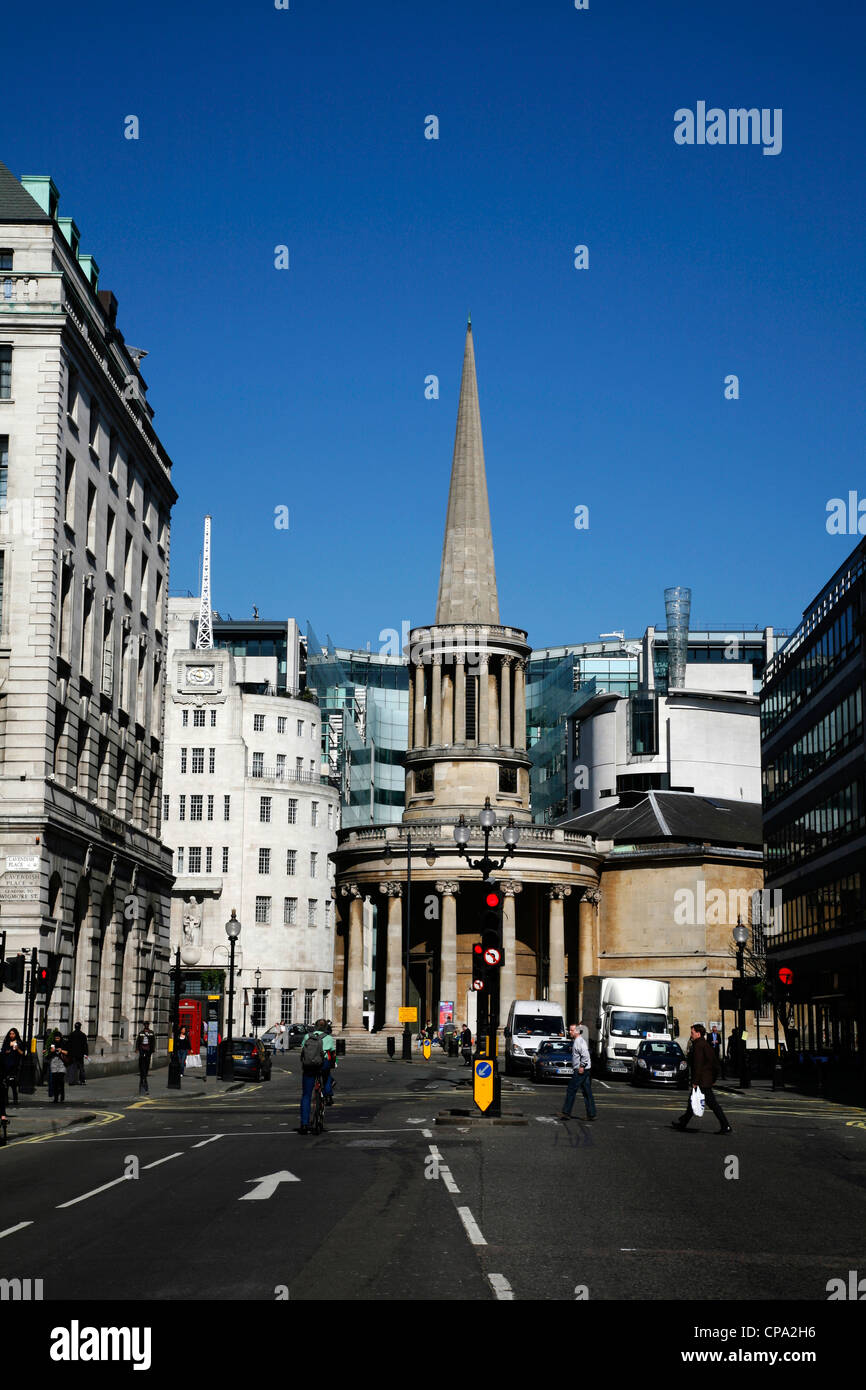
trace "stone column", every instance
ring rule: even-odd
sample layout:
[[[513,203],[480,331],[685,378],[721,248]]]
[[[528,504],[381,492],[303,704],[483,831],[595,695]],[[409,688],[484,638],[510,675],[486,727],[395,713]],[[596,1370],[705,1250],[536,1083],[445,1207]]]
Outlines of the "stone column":
[[[459,891],[459,881],[436,881],[435,886],[436,890],[442,897],[440,978],[440,999],[454,1001],[455,1015],[459,1012],[457,994],[457,944],[456,921],[456,895]]]
[[[571,894],[571,886],[564,884],[554,884],[548,888],[549,906],[549,971],[548,996],[551,1001],[560,1004],[564,1011],[566,1009],[565,986],[564,915],[564,898]]]
[[[490,726],[489,673],[489,658],[485,653],[479,660],[479,680],[478,695],[479,709],[478,714],[479,718],[477,736],[477,744],[487,744],[491,743]]]
[[[399,1020],[399,1010],[403,1003],[403,958],[402,883],[390,881],[379,883],[379,891],[388,900],[386,984],[385,999],[385,1028],[389,1031],[402,1031],[402,1025]]]
[[[410,665],[409,672],[408,728],[407,748],[411,750],[414,746],[414,699],[413,676],[413,669]]]
[[[414,726],[415,748],[421,748],[427,747],[424,701],[425,671],[423,664],[418,664],[415,668],[414,674],[415,680],[415,705]]]
[[[455,742],[454,729],[454,674],[452,668],[443,669],[442,682],[442,743],[449,746]]]
[[[457,653],[455,661],[455,672],[454,743],[461,745],[466,743],[466,662],[464,653]]]
[[[511,728],[511,670],[514,659],[510,656],[502,656],[501,661],[502,674],[501,681],[500,719],[500,745],[504,747],[513,747]]]
[[[431,728],[431,745],[442,745],[442,733],[442,658],[441,653],[432,655]]]
[[[494,669],[488,674],[489,702],[489,741],[496,746],[499,742],[500,726],[499,703],[499,673]]]
[[[507,880],[500,882],[500,888],[503,894],[503,962],[500,978],[500,1030],[504,1027],[510,1005],[516,997],[516,895],[522,891],[522,882]]]
[[[363,1021],[363,893],[356,883],[341,887],[341,894],[350,899],[349,924],[349,935],[347,951],[346,986],[346,1032],[366,1033]]]
[[[515,664],[514,715],[514,739],[513,746],[517,749],[526,749],[526,716],[525,693],[525,673],[526,663],[525,659],[518,659]]]
[[[578,959],[579,977],[578,984],[581,1016],[583,1011],[583,982],[585,977],[596,973],[595,935],[597,920],[597,911],[601,896],[600,890],[591,888],[585,890],[579,904],[579,938]]]

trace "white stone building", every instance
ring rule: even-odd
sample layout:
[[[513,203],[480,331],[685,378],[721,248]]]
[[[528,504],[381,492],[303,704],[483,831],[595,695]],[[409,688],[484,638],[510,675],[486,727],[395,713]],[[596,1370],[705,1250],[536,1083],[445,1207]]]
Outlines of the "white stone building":
[[[292,1021],[304,1023],[333,1012],[334,909],[330,855],[336,844],[341,799],[322,766],[320,709],[314,700],[263,692],[277,690],[277,657],[243,658],[237,646],[196,649],[199,599],[170,599],[163,836],[174,852],[175,874],[171,920],[172,951],[181,947],[185,998],[201,999],[203,1012],[208,996],[220,995],[216,1005],[222,1025],[228,1024],[228,981],[214,972],[227,972],[229,954],[225,926],[234,908],[242,925],[236,956],[234,1031]]]
[[[58,217],[58,192],[49,177],[16,179],[0,164],[0,836],[0,899],[8,955],[35,950],[54,975],[54,985],[36,1009],[35,1031],[82,1022],[94,1059],[130,1060],[129,1033],[147,1017],[165,1041],[171,860],[160,841],[165,614],[171,509],[176,499],[169,459],[154,430],[137,351],[127,347],[117,326],[115,297],[99,288],[95,259],[79,251],[79,231],[70,217]],[[5,991],[0,997],[0,1027],[24,1025],[22,997]]]

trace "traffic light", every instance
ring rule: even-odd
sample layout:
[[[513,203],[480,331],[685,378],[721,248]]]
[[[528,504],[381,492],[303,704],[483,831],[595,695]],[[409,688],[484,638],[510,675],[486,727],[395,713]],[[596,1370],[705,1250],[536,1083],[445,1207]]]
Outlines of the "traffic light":
[[[25,971],[25,957],[22,953],[3,961],[3,966],[1,987],[10,989],[15,993],[24,993]]]
[[[485,990],[485,973],[483,957],[483,948],[481,942],[475,942],[472,948],[472,982],[471,986],[472,990],[479,992]]]
[[[784,966],[776,968],[774,985],[776,998],[783,1002],[789,1000],[791,988],[793,984],[793,971],[787,967]]]
[[[483,906],[481,925],[481,936],[482,958],[487,969],[494,971],[502,966],[504,957],[503,946],[502,895],[497,885],[487,880],[483,887]]]
[[[47,953],[46,964],[40,964],[36,967],[34,986],[34,997],[45,997],[51,993],[59,971],[60,959],[59,953]]]

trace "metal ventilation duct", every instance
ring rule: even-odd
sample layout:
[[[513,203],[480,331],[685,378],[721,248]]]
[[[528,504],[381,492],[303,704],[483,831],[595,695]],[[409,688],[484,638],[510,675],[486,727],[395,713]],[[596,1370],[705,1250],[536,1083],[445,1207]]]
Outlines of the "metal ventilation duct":
[[[691,589],[684,587],[675,587],[664,590],[668,643],[668,688],[682,688],[684,684],[687,655],[691,594]]]

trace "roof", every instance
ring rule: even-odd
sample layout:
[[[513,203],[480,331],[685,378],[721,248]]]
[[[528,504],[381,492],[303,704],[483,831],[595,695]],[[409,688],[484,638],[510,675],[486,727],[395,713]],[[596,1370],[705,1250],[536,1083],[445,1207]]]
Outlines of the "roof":
[[[763,842],[761,804],[709,797],[687,792],[652,791],[634,805],[621,805],[575,817],[559,823],[561,828],[617,843],[678,842],[761,847]]]
[[[51,218],[25,189],[19,181],[4,164],[0,163],[0,223],[23,223],[30,222],[51,223]]]

